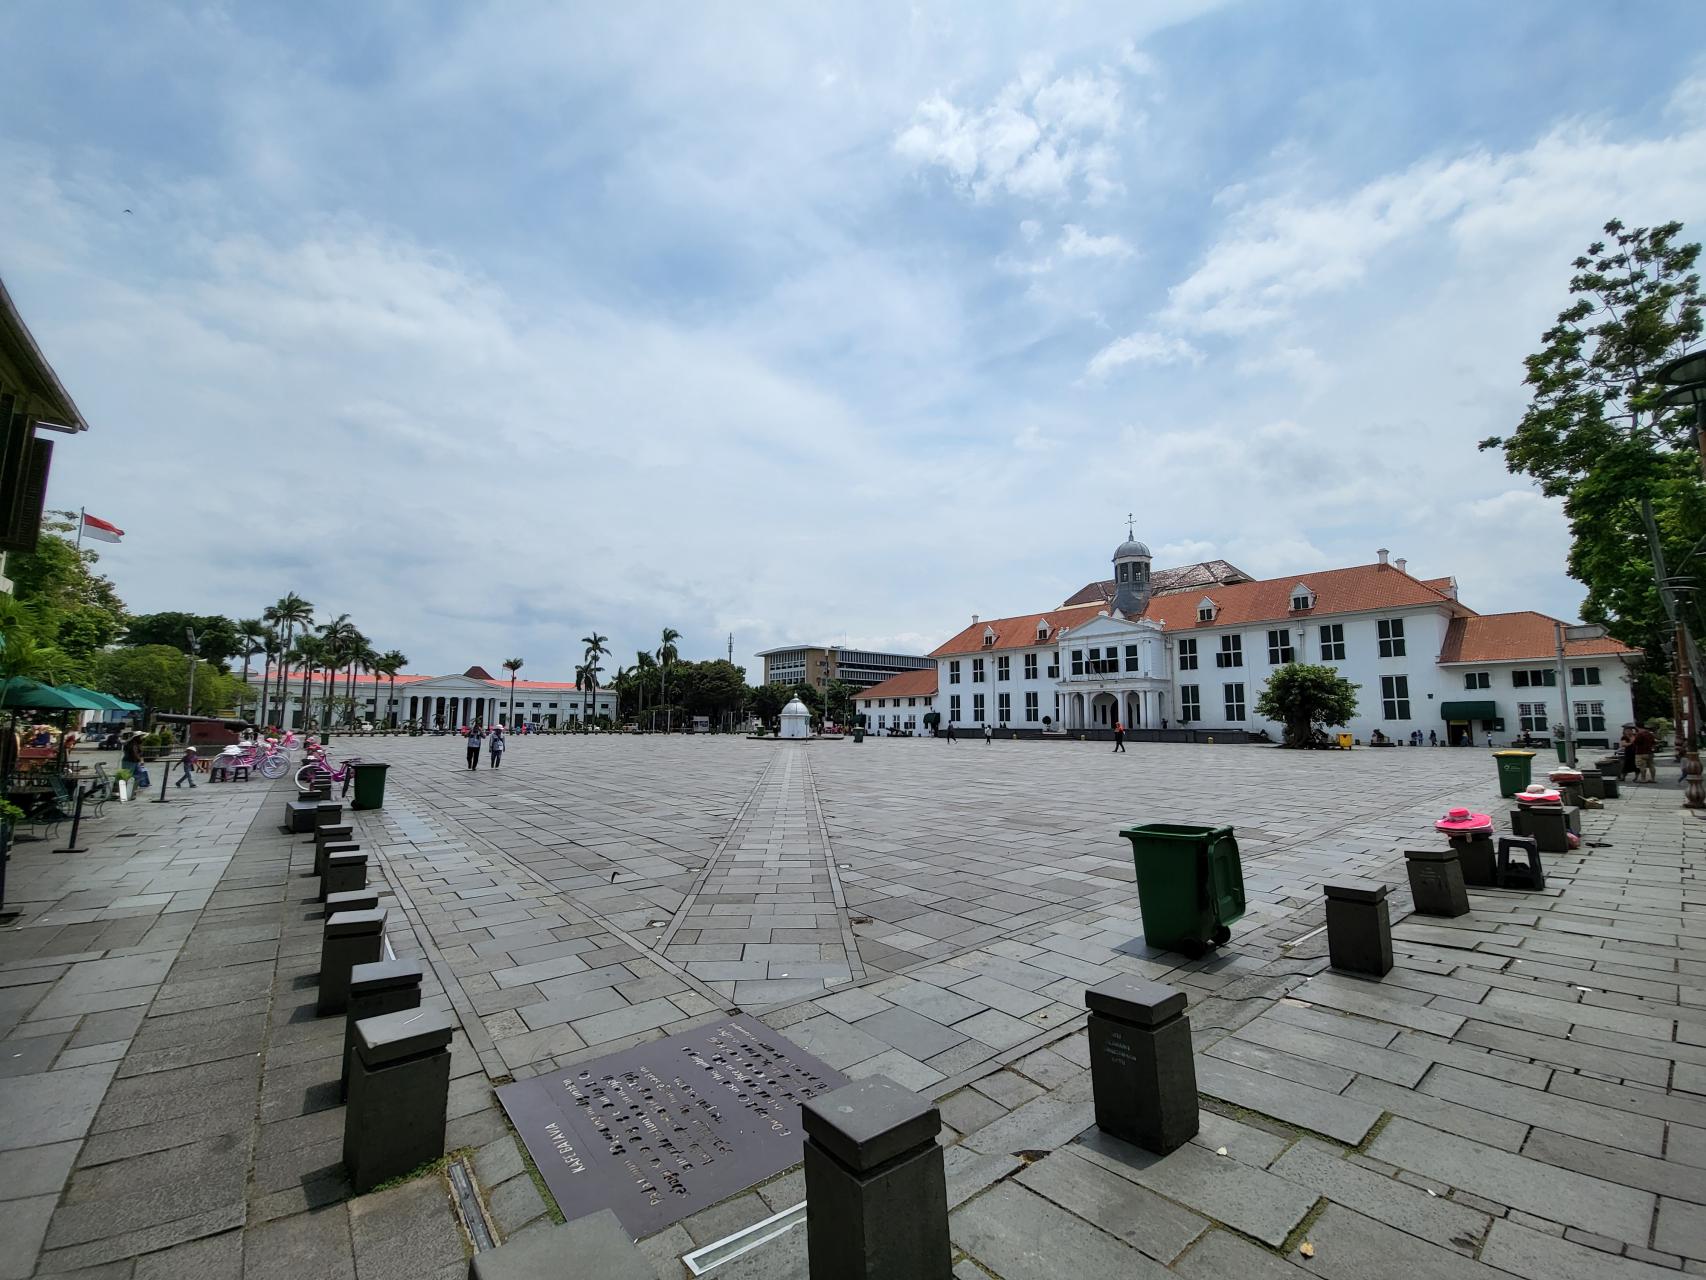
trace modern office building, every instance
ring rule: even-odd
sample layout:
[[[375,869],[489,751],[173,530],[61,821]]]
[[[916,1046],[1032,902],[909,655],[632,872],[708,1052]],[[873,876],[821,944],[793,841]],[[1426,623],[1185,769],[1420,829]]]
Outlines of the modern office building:
[[[807,684],[822,690],[835,680],[840,680],[856,689],[870,688],[897,674],[919,670],[935,670],[935,659],[928,656],[885,653],[833,646],[789,646],[767,650],[757,654],[764,662],[764,683]]]

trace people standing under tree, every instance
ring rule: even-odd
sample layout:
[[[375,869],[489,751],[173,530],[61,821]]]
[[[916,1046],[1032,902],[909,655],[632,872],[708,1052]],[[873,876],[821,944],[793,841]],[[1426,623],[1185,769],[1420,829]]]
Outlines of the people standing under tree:
[[[494,768],[500,767],[505,747],[505,735],[501,726],[496,726],[491,732],[489,744],[489,767]]]
[[[1124,739],[1125,733],[1125,727],[1122,721],[1117,720],[1113,726],[1114,738],[1114,752],[1125,753]]]
[[[466,740],[467,766],[468,770],[477,770],[479,762],[483,732],[477,725],[468,727]]]

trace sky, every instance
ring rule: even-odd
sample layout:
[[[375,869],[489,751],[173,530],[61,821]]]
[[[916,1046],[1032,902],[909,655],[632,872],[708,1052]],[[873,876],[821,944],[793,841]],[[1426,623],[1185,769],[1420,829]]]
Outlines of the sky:
[[[1160,568],[1218,556],[1261,578],[1373,561],[1384,546],[1420,576],[1454,575],[1472,608],[1576,614],[1583,590],[1566,576],[1567,532],[1557,507],[1475,442],[1513,428],[1525,405],[1522,361],[1566,302],[1570,264],[1609,219],[1706,225],[1706,10],[1697,0],[1620,5],[1146,0],[1146,4],[570,5],[415,1],[270,5],[22,0],[0,7],[0,43],[15,52],[0,83],[0,275],[93,429],[57,446],[48,505],[90,510],[128,533],[101,561],[131,608],[251,615],[292,590],[433,674],[523,656],[527,676],[570,679],[589,631],[611,637],[605,677],[674,626],[686,657],[733,656],[758,677],[757,650],[800,641],[926,652],[971,620],[1047,609],[1109,570],[1129,514]]]

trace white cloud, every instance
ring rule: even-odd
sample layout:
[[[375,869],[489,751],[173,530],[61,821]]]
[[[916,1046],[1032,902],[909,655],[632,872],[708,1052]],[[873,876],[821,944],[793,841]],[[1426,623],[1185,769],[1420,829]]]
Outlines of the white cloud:
[[[1118,79],[1107,73],[1081,71],[1051,79],[1030,72],[1007,84],[987,107],[962,107],[938,92],[917,105],[911,123],[894,140],[895,153],[918,167],[943,169],[962,191],[981,202],[1001,193],[1042,202],[1059,202],[1073,195],[1075,184],[1090,203],[1103,202],[1122,188],[1112,171],[1116,155],[1105,142],[1141,122],[1125,116]]]
[[[1068,223],[1064,229],[1059,250],[1066,258],[1096,258],[1122,260],[1131,256],[1134,251],[1126,241],[1116,234],[1094,235],[1087,232],[1080,226]]]
[[[1091,379],[1099,379],[1128,364],[1139,363],[1165,366],[1184,363],[1197,364],[1203,359],[1203,353],[1182,338],[1150,331],[1138,331],[1109,343],[1089,361],[1085,372]]]
[[[1025,426],[1013,439],[1013,446],[1020,451],[1036,453],[1050,451],[1056,447],[1057,442],[1044,434],[1041,428],[1033,423]]]

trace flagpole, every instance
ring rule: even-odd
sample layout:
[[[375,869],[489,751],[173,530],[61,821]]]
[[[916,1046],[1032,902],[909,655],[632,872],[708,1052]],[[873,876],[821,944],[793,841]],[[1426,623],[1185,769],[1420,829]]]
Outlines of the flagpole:
[[[80,506],[79,513],[77,538],[76,547],[80,553],[86,510]]]

